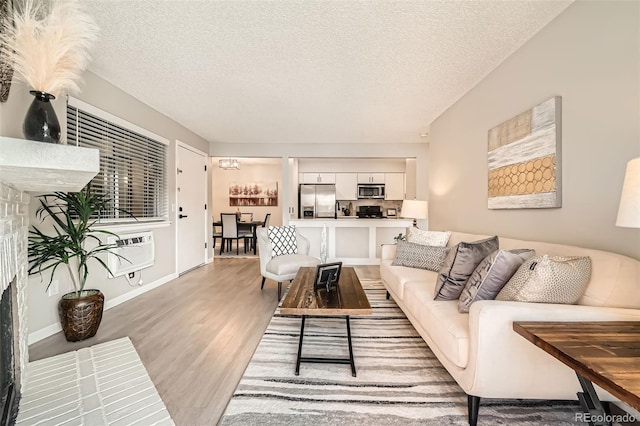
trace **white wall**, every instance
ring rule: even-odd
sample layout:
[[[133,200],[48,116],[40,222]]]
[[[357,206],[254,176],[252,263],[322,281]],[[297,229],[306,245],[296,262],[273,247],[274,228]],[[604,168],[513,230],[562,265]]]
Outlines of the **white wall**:
[[[92,73],[87,71],[84,75],[85,82],[81,93],[75,96],[79,99],[170,140],[171,144],[168,150],[168,190],[171,216],[171,206],[175,205],[175,191],[176,181],[174,172],[176,168],[175,149],[175,139],[179,140],[205,152],[208,152],[208,142],[185,128]],[[57,311],[58,296],[47,297],[45,290],[49,277],[32,276],[28,287],[29,333],[39,332],[39,336],[43,337],[47,331],[54,331],[59,323]],[[175,275],[175,228],[172,222],[168,227],[153,229],[156,246],[156,261],[154,266],[142,271],[145,285],[161,282]],[[7,103],[0,103],[0,136],[23,138],[21,127],[24,115],[33,97],[27,93],[29,88],[14,82]],[[99,288],[105,295],[106,303],[126,298],[128,293],[138,289],[130,287],[124,277],[108,279],[105,272],[100,266],[89,277],[88,288]],[[64,97],[53,101],[62,128],[66,127],[66,103]],[[60,281],[60,294],[71,290],[71,283],[65,271],[60,268],[55,277]],[[30,223],[36,223],[35,210],[37,206],[37,199],[30,203]]]
[[[406,162],[405,158],[369,158],[365,159],[361,158],[334,158],[330,159],[324,158],[299,158],[299,173],[310,172],[334,172],[338,173],[345,172],[360,172],[364,173],[371,172],[399,172],[404,173],[406,168]]]
[[[431,126],[429,189],[430,227],[486,234],[496,234],[524,239],[548,241],[606,250],[640,258],[640,230],[615,227],[615,222],[626,162],[640,155],[640,2],[580,1],[574,3],[443,114]],[[489,129],[553,96],[562,96],[562,207],[557,209],[488,210],[487,205],[487,133]]]

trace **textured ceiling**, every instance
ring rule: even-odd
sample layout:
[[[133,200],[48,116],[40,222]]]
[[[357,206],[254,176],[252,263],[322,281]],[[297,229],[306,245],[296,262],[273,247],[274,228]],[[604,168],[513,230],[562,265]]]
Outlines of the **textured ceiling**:
[[[97,74],[211,142],[246,143],[400,143],[425,142],[418,134],[428,131],[429,124],[570,4],[571,0],[437,1],[148,1],[114,1],[94,0],[84,3],[100,25],[101,33],[90,69]]]

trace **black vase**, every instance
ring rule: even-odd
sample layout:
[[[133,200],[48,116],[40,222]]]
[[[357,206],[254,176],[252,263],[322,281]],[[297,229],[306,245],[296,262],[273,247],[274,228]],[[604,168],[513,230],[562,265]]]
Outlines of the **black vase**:
[[[23,132],[26,139],[31,140],[52,143],[59,143],[61,133],[60,124],[50,101],[56,97],[46,92],[36,91],[29,91],[35,97],[26,113],[23,125]]]

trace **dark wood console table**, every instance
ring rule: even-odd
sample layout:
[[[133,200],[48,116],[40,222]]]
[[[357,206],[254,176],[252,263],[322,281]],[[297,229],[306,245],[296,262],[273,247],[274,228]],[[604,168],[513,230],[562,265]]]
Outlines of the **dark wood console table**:
[[[636,410],[640,410],[640,322],[627,322],[613,321],[611,322],[513,322],[513,329],[528,340],[574,370],[584,391],[578,393],[578,398],[585,413],[590,414],[590,418],[606,418],[604,409],[593,387],[593,382]],[[595,425],[606,425],[610,422],[590,422]]]

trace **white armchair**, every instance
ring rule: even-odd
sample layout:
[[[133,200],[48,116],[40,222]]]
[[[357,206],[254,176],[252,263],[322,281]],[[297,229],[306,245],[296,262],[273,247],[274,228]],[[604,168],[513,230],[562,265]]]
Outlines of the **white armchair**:
[[[268,228],[257,228],[257,236],[260,260],[260,268],[262,277],[261,289],[264,289],[265,280],[268,278],[278,282],[278,300],[281,300],[282,286],[283,281],[292,281],[295,277],[300,267],[315,266],[321,263],[319,259],[308,255],[309,251],[309,241],[296,231],[296,238],[298,253],[272,257],[272,249],[270,240],[268,236]]]

